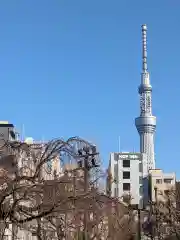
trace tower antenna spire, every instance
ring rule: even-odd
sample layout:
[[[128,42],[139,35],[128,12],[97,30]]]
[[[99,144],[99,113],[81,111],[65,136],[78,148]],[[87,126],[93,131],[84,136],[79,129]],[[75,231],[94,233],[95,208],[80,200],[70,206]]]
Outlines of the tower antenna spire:
[[[156,128],[156,117],[152,115],[152,87],[150,83],[149,74],[147,64],[147,27],[144,23],[142,26],[142,68],[141,79],[141,83],[138,89],[138,91],[140,95],[140,115],[135,121],[136,127],[139,133],[140,137],[140,151],[141,153],[145,153],[147,157],[147,161],[146,162],[149,170],[155,168],[155,163],[154,142],[154,136]]]
[[[143,24],[142,27],[142,68],[143,72],[147,72],[148,68],[147,67],[147,28],[146,24]]]

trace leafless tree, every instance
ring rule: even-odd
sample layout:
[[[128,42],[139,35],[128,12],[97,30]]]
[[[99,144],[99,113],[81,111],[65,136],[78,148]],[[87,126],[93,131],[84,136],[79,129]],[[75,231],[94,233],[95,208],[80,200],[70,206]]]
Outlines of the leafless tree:
[[[88,194],[81,198],[76,199],[76,197],[83,193],[85,188],[84,175],[82,169],[74,169],[72,170],[68,170],[62,178],[64,179],[63,182],[66,182],[65,188],[65,194],[72,197],[72,201],[67,204],[67,202],[54,212],[50,214],[46,217],[46,226],[48,225],[56,233],[56,239],[86,239],[90,240],[97,239],[118,239],[122,235],[124,240],[129,239],[132,222],[132,218],[126,216],[129,214],[128,209],[125,205],[119,202],[118,199],[108,197],[107,195],[98,192],[98,190],[95,186],[91,186],[88,191]],[[45,240],[47,239],[47,232]],[[61,191],[63,189],[61,186]],[[115,224],[117,226],[114,228]]]
[[[151,237],[149,238],[154,239],[156,236],[156,239],[161,240],[161,239],[178,240],[180,239],[180,212],[177,206],[178,206],[176,199],[176,190],[172,189],[168,191],[166,191],[166,195],[161,196],[161,198],[156,200],[155,202],[150,202],[148,212],[146,209],[146,216],[148,213],[148,217],[146,221],[143,226],[143,231],[145,235]]]
[[[48,172],[48,163],[52,162],[60,155],[61,165],[62,168],[69,160],[75,164],[78,169],[78,164],[86,159],[89,174],[93,176],[91,168],[93,164],[95,165],[98,160],[98,155],[95,146],[80,138],[74,137],[65,141],[61,139],[56,139],[44,144],[30,144],[18,142],[5,142],[1,141],[0,148],[1,152],[0,167],[0,219],[2,227],[0,228],[5,230],[9,224],[13,224],[15,229],[20,226],[29,228],[32,224],[34,220],[39,229],[42,221],[45,217],[71,202],[82,198],[82,199],[89,195],[90,187],[87,181],[88,191],[79,192],[76,196],[69,195],[65,193],[66,191],[61,190],[67,186],[66,179],[62,178],[63,173],[55,170]],[[79,154],[80,147],[90,149],[83,154]],[[15,235],[17,231],[13,230],[13,235]],[[81,169],[85,169],[82,165]]]
[[[131,210],[117,199],[106,195],[98,190],[98,182],[106,175],[100,170],[101,166],[97,149],[93,144],[77,137],[74,137],[67,140],[57,139],[45,143],[33,144],[18,142],[0,142],[0,150],[1,154],[0,163],[0,237],[2,240],[7,230],[12,232],[12,239],[17,239],[19,230],[26,231],[36,236],[38,240],[82,239],[82,240],[119,239],[126,240],[133,236],[133,228],[132,228],[134,216]]]

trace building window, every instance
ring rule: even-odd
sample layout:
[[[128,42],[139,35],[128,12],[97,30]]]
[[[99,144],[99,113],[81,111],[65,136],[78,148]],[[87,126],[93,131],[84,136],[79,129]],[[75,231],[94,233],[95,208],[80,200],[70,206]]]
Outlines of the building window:
[[[156,184],[162,184],[162,179],[156,179]]]
[[[130,183],[123,183],[123,191],[130,191]]]
[[[125,168],[129,168],[130,166],[130,160],[123,160],[123,167]]]
[[[123,179],[130,179],[130,172],[128,171],[124,171],[123,174]]]
[[[139,189],[139,193],[142,197],[143,193],[143,186],[140,186]]]
[[[143,207],[143,198],[140,198],[139,203],[139,209],[142,209]]]
[[[117,161],[119,160],[119,154],[115,153],[114,154],[114,160]]]
[[[114,167],[114,182],[117,183],[118,181],[118,164],[115,164]]]
[[[143,182],[143,180],[142,176],[139,176],[139,184],[142,184]]]
[[[142,163],[139,163],[139,172],[142,172],[143,170],[143,168]]]
[[[114,196],[117,197],[118,197],[118,188],[115,188],[114,191]]]
[[[52,171],[52,161],[50,160],[48,161],[47,162],[47,171],[50,172]]]
[[[164,193],[167,197],[169,195],[170,191],[168,190],[164,190]]]
[[[91,222],[92,220],[93,222],[94,216],[93,212],[91,212],[89,217]]]
[[[172,179],[164,179],[164,183],[171,184],[172,183]]]

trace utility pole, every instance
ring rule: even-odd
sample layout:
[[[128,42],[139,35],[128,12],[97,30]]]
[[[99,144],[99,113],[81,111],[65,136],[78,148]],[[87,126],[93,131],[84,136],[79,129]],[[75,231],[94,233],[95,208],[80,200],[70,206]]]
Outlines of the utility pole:
[[[137,204],[138,218],[138,240],[141,240],[141,210],[138,206]]]
[[[16,227],[14,222],[12,222],[12,240],[15,240],[16,238]],[[13,199],[13,203],[14,203],[16,199],[15,190],[16,186],[17,185],[13,184],[13,191],[12,195]]]
[[[88,160],[89,162],[89,148],[85,147],[83,149],[79,149],[78,152],[80,159],[78,162],[79,168],[81,168],[85,171],[83,171],[84,175],[83,177],[84,179],[84,193],[87,193],[88,189],[88,184],[89,186],[88,182],[89,168]],[[84,233],[83,240],[87,240],[87,212],[88,211],[84,210]]]
[[[17,234],[18,228],[15,222],[12,222],[12,240],[16,240],[17,238]],[[16,200],[17,195],[16,194],[16,190],[18,186],[17,185],[17,181],[14,182],[12,187],[13,187],[12,199],[13,203],[13,205]],[[15,158],[13,156],[13,165],[14,165],[16,166],[15,171],[15,179],[18,175],[18,171],[19,171],[17,162],[15,162]],[[12,210],[14,211],[14,209]],[[14,212],[12,213],[14,214]]]
[[[84,160],[84,185],[85,183],[84,188],[85,194],[87,193],[89,186],[89,174],[88,159],[89,161],[88,156],[86,156]],[[88,233],[87,224],[88,220],[88,216],[87,211],[85,211],[84,220],[84,224],[85,236],[85,240],[89,239],[88,238],[87,233]]]
[[[154,187],[155,195],[155,217],[156,215],[155,219],[156,217],[155,224],[156,229],[155,232],[155,238],[158,240],[160,239],[159,232],[159,226],[158,219],[159,221],[158,216],[158,209],[157,202],[158,204],[157,193],[157,187]]]
[[[151,235],[150,234],[151,240],[153,240],[154,239],[153,234],[154,236],[153,228],[152,219],[151,221],[150,225],[151,223],[150,227],[150,231]],[[150,207],[150,218],[153,214],[153,207],[151,202]]]
[[[82,149],[78,150],[79,155],[82,159],[83,156],[83,163],[81,159],[78,163],[79,165],[79,167],[84,169],[84,192],[87,193],[89,188],[89,173],[90,169],[97,167],[99,167],[100,166],[96,164],[95,155],[99,154],[96,151],[96,147],[94,146],[88,147],[86,146]],[[88,240],[88,225],[87,227],[88,219],[88,210],[87,212],[85,208],[84,217],[84,240]]]

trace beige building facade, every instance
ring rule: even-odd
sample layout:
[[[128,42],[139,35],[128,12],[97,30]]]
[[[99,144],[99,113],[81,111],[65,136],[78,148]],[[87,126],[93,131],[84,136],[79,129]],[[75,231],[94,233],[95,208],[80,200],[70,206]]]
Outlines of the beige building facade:
[[[167,195],[170,191],[174,191],[175,190],[176,182],[176,177],[175,173],[164,173],[163,170],[159,169],[152,169],[150,170],[149,171],[149,186],[150,200],[154,202],[156,201],[156,197],[158,201],[165,201],[163,200],[167,199]]]

